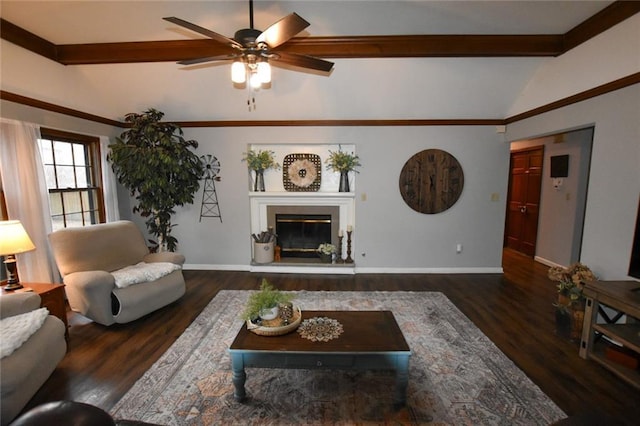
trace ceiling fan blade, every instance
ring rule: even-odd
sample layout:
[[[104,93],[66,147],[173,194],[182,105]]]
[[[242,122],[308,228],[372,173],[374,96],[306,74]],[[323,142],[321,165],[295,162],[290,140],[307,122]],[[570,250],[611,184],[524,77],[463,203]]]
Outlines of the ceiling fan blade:
[[[264,42],[272,49],[284,43],[302,31],[311,24],[295,13],[292,13],[273,24],[264,31],[260,35],[256,40],[256,42]]]
[[[188,60],[183,60],[176,63],[183,65],[193,65],[202,63],[215,61],[232,60],[242,55],[238,55],[230,54],[228,55],[220,55],[216,56],[199,58]]]
[[[167,21],[183,27],[206,36],[214,40],[229,46],[235,48],[241,49],[243,47],[241,44],[234,40],[200,26],[194,24],[176,17],[164,17],[163,19]]]
[[[269,60],[280,62],[288,65],[316,70],[326,72],[330,72],[333,67],[334,63],[316,57],[305,55],[281,52],[273,52],[273,53]]]

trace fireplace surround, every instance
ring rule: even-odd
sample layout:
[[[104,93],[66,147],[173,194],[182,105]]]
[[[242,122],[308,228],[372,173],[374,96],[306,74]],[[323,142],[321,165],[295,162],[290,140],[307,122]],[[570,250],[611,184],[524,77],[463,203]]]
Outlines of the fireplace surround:
[[[327,206],[269,205],[267,209],[267,219],[268,227],[273,228],[278,236],[277,243],[281,248],[281,258],[291,257],[296,258],[317,258],[315,250],[321,243],[332,243],[337,245],[337,237],[339,230],[339,208],[335,206]]]
[[[249,196],[250,200],[251,232],[257,234],[270,228],[276,229],[275,213],[288,214],[314,214],[331,216],[331,241],[326,241],[338,245],[338,234],[340,230],[346,231],[348,226],[355,228],[354,220],[355,216],[355,202],[353,193],[333,193],[313,192],[309,193],[291,192],[251,192]],[[310,265],[296,261],[292,258],[284,257],[281,262],[275,262],[269,265],[252,265],[251,270],[256,271],[291,272],[301,272],[300,268],[306,268],[305,272],[314,272],[327,273],[326,268],[318,270],[318,266]],[[333,271],[330,273],[353,273],[354,264],[349,266],[335,269],[341,271]],[[344,256],[346,248],[346,241],[343,240],[342,252]],[[355,246],[352,242],[352,251]]]

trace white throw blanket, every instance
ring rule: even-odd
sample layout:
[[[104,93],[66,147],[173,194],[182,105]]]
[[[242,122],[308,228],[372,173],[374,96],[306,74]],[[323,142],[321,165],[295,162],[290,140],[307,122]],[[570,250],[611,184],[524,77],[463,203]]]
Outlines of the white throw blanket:
[[[48,308],[41,308],[29,312],[5,318],[0,321],[0,359],[12,354],[16,350],[36,332],[40,329],[49,314]]]
[[[181,266],[170,262],[155,262],[149,263],[141,262],[137,264],[129,266],[116,271],[111,272],[115,279],[115,285],[120,288],[124,288],[134,284],[152,281],[154,281],[167,275],[176,270],[181,269]]]

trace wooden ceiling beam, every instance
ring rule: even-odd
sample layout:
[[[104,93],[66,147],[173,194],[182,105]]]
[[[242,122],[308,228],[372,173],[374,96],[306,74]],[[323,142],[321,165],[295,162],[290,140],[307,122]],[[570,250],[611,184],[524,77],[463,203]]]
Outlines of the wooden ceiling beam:
[[[614,26],[640,11],[640,1],[616,1],[565,34],[557,35],[404,35],[382,36],[346,36],[294,38],[274,51],[297,53],[326,58],[391,58],[414,57],[512,57],[557,56]],[[29,50],[65,65],[152,62],[170,62],[231,53],[229,48],[211,40],[203,39],[175,41],[162,41],[56,45],[5,20],[0,18],[0,34],[2,38]]]
[[[640,11],[640,1],[635,0],[633,1],[616,1],[564,34],[564,52],[568,51],[616,25],[634,15]]]

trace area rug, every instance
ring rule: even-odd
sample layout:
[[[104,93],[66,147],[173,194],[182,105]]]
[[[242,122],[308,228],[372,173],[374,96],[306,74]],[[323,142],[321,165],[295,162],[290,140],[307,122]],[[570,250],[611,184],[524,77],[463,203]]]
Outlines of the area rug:
[[[249,399],[243,404],[234,401],[230,359],[227,350],[242,325],[239,316],[251,291],[224,290],[219,293],[180,337],[110,411],[115,418],[141,421],[164,425],[404,425],[547,425],[567,416],[463,314],[440,292],[297,292],[295,302],[303,310],[392,310],[412,351],[406,407],[395,411],[392,402],[395,379],[393,372],[359,372],[312,370],[247,369],[246,389]]]

